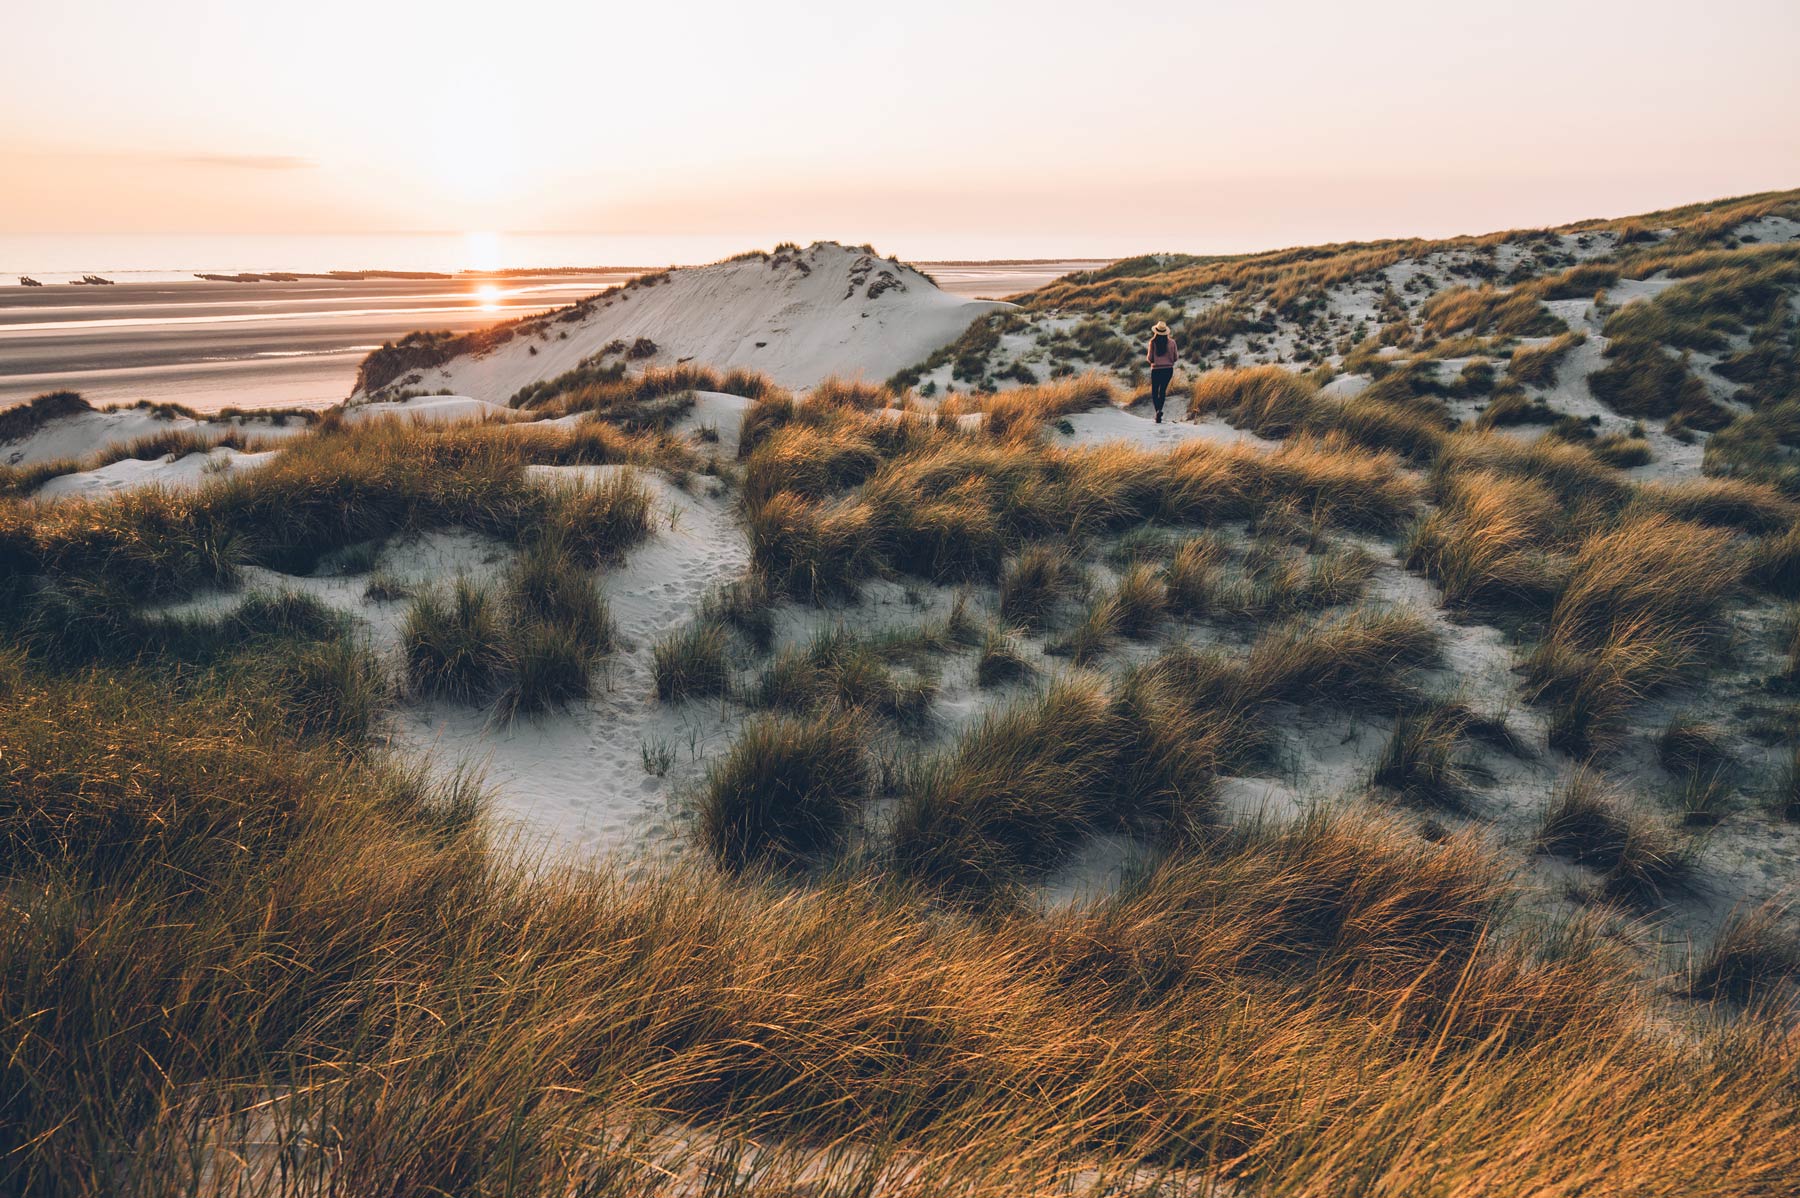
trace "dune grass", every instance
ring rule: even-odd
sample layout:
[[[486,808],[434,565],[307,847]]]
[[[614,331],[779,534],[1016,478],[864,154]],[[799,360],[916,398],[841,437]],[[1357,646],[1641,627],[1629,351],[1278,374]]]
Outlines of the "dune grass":
[[[239,564],[249,562],[295,573],[309,573],[327,553],[355,544],[457,525],[521,545],[549,535],[589,564],[615,558],[649,534],[654,501],[640,482],[625,472],[597,483],[540,484],[527,475],[534,444],[509,427],[463,426],[435,428],[388,421],[360,428],[325,431],[297,439],[257,472],[226,477],[190,492],[138,491],[104,499],[63,501],[46,507],[0,499],[0,545],[17,558],[20,572],[60,580],[92,582],[141,602],[182,597],[200,588],[232,584]]]
[[[894,835],[894,860],[904,872],[936,886],[975,894],[1028,879],[1056,865],[1084,837],[1100,829],[1189,825],[1204,820],[1209,779],[1220,767],[1252,761],[1267,742],[1270,711],[1280,703],[1336,703],[1377,707],[1409,694],[1402,674],[1435,658],[1435,637],[1420,620],[1402,612],[1357,611],[1333,620],[1292,622],[1269,630],[1245,653],[1229,657],[1175,645],[1110,688],[1098,675],[1082,673],[1054,679],[1042,694],[1018,700],[982,721],[954,747],[926,765],[903,800]],[[1062,650],[1084,665],[1120,633],[1117,599],[1107,594]]]
[[[447,588],[433,587],[418,594],[409,609],[400,635],[407,677],[420,694],[467,703],[489,699],[501,683],[508,660],[507,631],[500,606],[490,590],[464,577]]]
[[[932,1194],[1169,1193],[1786,1195],[1800,1163],[1792,1028],[1762,1003],[1795,973],[1792,939],[1763,912],[1731,921],[1687,973],[1685,994],[1739,1008],[1677,1026],[1649,1000],[1641,956],[1604,911],[1542,928],[1482,834],[1449,835],[1355,807],[1250,829],[1212,819],[1211,781],[1257,763],[1292,704],[1334,703],[1397,726],[1374,780],[1434,810],[1464,800],[1455,741],[1485,733],[1465,709],[1418,697],[1406,673],[1436,656],[1430,622],[1373,609],[1291,621],[1229,651],[1175,644],[1107,676],[1079,671],[1027,690],[914,768],[888,770],[878,714],[902,663],[975,640],[966,613],[910,638],[821,638],[770,663],[774,712],[755,715],[695,796],[696,835],[718,868],[547,862],[493,841],[474,787],[396,763],[378,745],[385,679],[338,617],[303,598],[253,595],[229,617],[151,625],[131,608],[253,561],[315,562],[347,545],[422,528],[472,526],[521,549],[475,619],[447,609],[433,625],[452,647],[497,639],[516,670],[520,644],[545,629],[542,694],[569,682],[567,645],[605,643],[591,568],[631,542],[633,500],[526,496],[527,451],[469,439],[381,479],[311,450],[288,465],[360,515],[295,514],[292,558],[218,502],[59,514],[0,507],[0,744],[8,785],[0,809],[0,1192],[39,1196],[184,1193],[528,1194],[759,1193]],[[1119,560],[1120,580],[1096,596],[1108,637],[1154,634],[1169,614],[1229,614],[1239,577],[1291,580],[1352,556],[1317,544],[1325,528],[1396,531],[1415,513],[1420,484],[1348,431],[1299,427],[1281,452],[1058,450],[1039,431],[1050,401],[984,405],[982,428],[871,420],[855,391],[766,420],[745,461],[773,445],[746,514],[760,570],[702,614],[708,663],[770,644],[772,600],[847,594],[876,574],[1000,583],[1043,554],[1023,589],[1049,626],[1081,595],[1052,562],[1125,530],[1254,521],[1250,547],[1206,533]],[[1746,567],[1766,586],[1800,574],[1780,499],[1760,490],[1633,488],[1587,446],[1450,434],[1429,451],[1440,525],[1417,566],[1470,602],[1519,607],[1542,619],[1544,701],[1611,712],[1706,660],[1719,608]],[[1593,870],[1595,896],[1648,907],[1698,884],[1694,840],[1580,773],[1546,807],[1537,846]],[[1224,259],[1131,261],[1053,289],[1071,306],[1224,278],[1284,304],[1417,251],[1395,243]],[[1117,892],[1051,911],[1019,887],[1056,869],[1099,830],[1132,833],[1153,855]],[[1742,206],[1653,221],[1631,253],[1687,252],[1744,218]],[[1025,654],[990,629],[976,661],[1020,682]],[[1681,770],[1707,753],[1708,734],[1682,725],[1657,748]],[[1591,747],[1623,725],[1555,713]],[[866,475],[834,479],[831,455],[867,446]],[[894,827],[859,815],[874,793],[898,796]],[[1476,296],[1471,327],[1495,324],[1502,301]],[[92,598],[113,563],[124,603]],[[1283,593],[1356,595],[1331,579]]]
[[[1553,384],[1562,361],[1573,348],[1585,342],[1585,333],[1568,332],[1559,335],[1540,345],[1516,347],[1511,353],[1507,370],[1508,376],[1519,385],[1545,388]]]
[[[747,699],[753,706],[799,714],[836,710],[865,712],[913,730],[926,724],[937,687],[931,679],[897,677],[879,643],[857,637],[840,626],[819,632],[808,644],[780,651],[749,691]]]
[[[1409,533],[1405,549],[1405,563],[1440,584],[1447,604],[1459,608],[1518,605],[1528,609],[1546,606],[1558,592],[1566,569],[1554,552],[1561,530],[1563,511],[1553,490],[1537,481],[1475,469],[1445,475],[1439,487],[1440,504]]]
[[[761,865],[784,870],[817,863],[822,854],[841,847],[871,778],[866,754],[866,733],[854,708],[846,710],[827,710],[802,718],[778,716],[752,719],[722,762],[712,770],[698,804],[697,833],[701,844],[722,867],[734,872]]]
[[[1422,397],[1430,392],[1415,388],[1411,372],[1391,374],[1359,395],[1341,400],[1320,395],[1317,386],[1307,377],[1274,365],[1212,371],[1202,374],[1194,384],[1189,407],[1190,418],[1213,414],[1266,438],[1283,438],[1300,432],[1337,439],[1373,452],[1398,452],[1417,462],[1433,458],[1451,422],[1441,404]]]
[[[1510,336],[1534,336],[1566,333],[1566,324],[1545,309],[1536,295],[1527,289],[1504,291],[1487,286],[1477,287],[1449,287],[1432,296],[1421,309],[1425,332],[1434,338],[1461,332]]]
[[[1550,800],[1542,814],[1536,840],[1537,849],[1598,870],[1601,893],[1607,897],[1631,903],[1654,903],[1694,887],[1698,852],[1693,841],[1681,838],[1665,825],[1629,808],[1627,802],[1585,769],[1577,771]]]
[[[1007,565],[999,585],[999,610],[1003,619],[1027,631],[1041,628],[1048,624],[1058,605],[1077,596],[1086,587],[1084,573],[1064,547],[1044,544],[1027,547]]]
[[[1562,416],[1539,398],[1532,397],[1523,388],[1503,383],[1494,393],[1491,399],[1475,419],[1474,426],[1478,430],[1525,425],[1554,425]]]
[[[1033,676],[1037,670],[1012,634],[998,629],[991,629],[984,635],[979,647],[976,670],[976,681],[979,688],[987,689],[1025,680]]]
[[[1753,534],[1782,534],[1800,522],[1800,506],[1771,486],[1746,480],[1726,478],[1695,478],[1679,482],[1644,485],[1636,493],[1634,506],[1642,510],[1663,513],[1675,519],[1718,528],[1730,528]]]
[[[1221,539],[1211,536],[1198,536],[1185,539],[1177,545],[1164,570],[1164,595],[1170,610],[1177,615],[1191,617],[1203,615],[1207,610],[1210,599],[1217,588],[1220,568],[1228,555],[1228,549]]]
[[[731,687],[732,672],[728,653],[729,639],[724,625],[704,618],[689,622],[658,641],[653,648],[653,676],[657,698],[666,703],[678,703],[692,699],[726,695]]]
[[[1399,716],[1370,776],[1374,785],[1391,791],[1399,801],[1410,805],[1461,811],[1469,806],[1470,777],[1458,756],[1472,720],[1472,714],[1458,703],[1434,703]]]
[[[847,875],[803,887],[654,871],[634,877],[519,862],[489,844],[466,784],[431,785],[382,759],[297,739],[251,689],[139,671],[50,676],[12,653],[0,656],[0,738],[13,784],[0,819],[9,918],[0,928],[0,1023],[8,1037],[0,1127],[0,1180],[20,1195],[180,1192],[196,1184],[387,1193],[640,1193],[728,1158],[740,1134],[769,1146],[748,1168],[759,1185],[800,1184],[804,1164],[973,1196],[1051,1190],[1080,1170],[1146,1194],[1144,1174],[1222,1175],[1271,1195],[1312,1193],[1341,1181],[1346,1162],[1378,1162],[1383,1185],[1547,1188],[1597,1176],[1641,1194],[1779,1194],[1797,1163],[1788,1041],[1746,1035],[1710,1052],[1671,1040],[1642,1010],[1629,964],[1599,934],[1566,936],[1552,953],[1506,930],[1503,871],[1473,839],[1426,845],[1395,824],[1348,816],[1194,843],[1117,896],[1068,913],[930,908],[876,875]],[[995,741],[1042,778],[1107,777],[1107,700],[1078,688]],[[740,839],[755,860],[809,849],[857,778],[822,767],[818,809],[783,791]]]
[[[548,536],[527,548],[511,565],[497,588],[459,576],[451,586],[431,585],[414,593],[401,630],[401,645],[408,680],[419,695],[473,705],[494,702],[497,713],[507,718],[547,711],[587,697],[591,692],[591,675],[599,660],[614,647],[614,626],[590,568],[558,541]]]
[[[806,600],[854,594],[864,580],[885,569],[942,583],[998,580],[1008,557],[1036,539],[1115,533],[1156,521],[1175,525],[1247,518],[1273,504],[1293,504],[1332,525],[1374,530],[1391,529],[1413,510],[1418,490],[1392,454],[1367,452],[1341,436],[1295,437],[1273,452],[1192,441],[1166,454],[1116,444],[1087,449],[1059,449],[1025,434],[996,439],[914,421],[878,422],[851,412],[836,418],[852,427],[844,436],[866,438],[885,459],[860,485],[844,493],[812,497],[827,448],[814,446],[805,462],[785,460],[796,443],[770,441],[752,454],[748,469],[760,479],[748,513],[753,562],[779,592]]]
[[[1620,718],[1635,702],[1678,679],[1712,650],[1720,633],[1719,603],[1737,587],[1744,566],[1730,533],[1656,515],[1628,516],[1613,528],[1585,540],[1573,563],[1570,578],[1552,610],[1546,635],[1526,664],[1536,698],[1553,704],[1552,743],[1579,753],[1608,742],[1617,732]]]
[[[1267,438],[1283,438],[1301,427],[1313,413],[1318,403],[1316,388],[1303,376],[1275,365],[1232,370],[1215,370],[1202,373],[1191,388],[1189,418],[1215,414]]]
[[[1606,349],[1607,366],[1587,376],[1587,386],[1594,396],[1620,414],[1637,417],[1679,418],[1685,426],[1711,431],[1730,423],[1731,415],[1713,403],[1703,384],[1683,359],[1669,356],[1653,341],[1615,341]]]
[[[1688,991],[1692,997],[1746,1004],[1770,995],[1782,982],[1800,976],[1800,939],[1781,921],[1787,910],[1780,905],[1766,904],[1750,910],[1733,912],[1706,950],[1691,964]]]
[[[1293,553],[1262,543],[1252,543],[1236,572],[1219,571],[1212,576],[1206,593],[1191,611],[1203,611],[1216,618],[1260,623],[1310,613],[1359,600],[1376,570],[1375,560],[1358,547],[1334,547],[1317,554]],[[1198,585],[1180,575],[1185,564],[1178,558],[1169,565],[1171,578],[1182,578],[1181,587]],[[1171,582],[1171,594],[1178,588]]]

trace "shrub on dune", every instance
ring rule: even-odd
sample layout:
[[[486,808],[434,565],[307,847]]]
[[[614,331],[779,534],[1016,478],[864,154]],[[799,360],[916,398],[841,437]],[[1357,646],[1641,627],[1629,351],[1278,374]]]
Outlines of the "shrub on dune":
[[[1423,519],[1408,538],[1404,555],[1407,566],[1423,573],[1442,586],[1447,604],[1454,606],[1514,602],[1529,607],[1547,605],[1560,587],[1564,569],[1554,552],[1562,512],[1555,495],[1541,483],[1478,470],[1447,477],[1439,508]]]
[[[727,756],[711,773],[700,801],[697,831],[702,845],[722,867],[735,872],[760,865],[789,869],[811,863],[843,841],[871,779],[863,748],[866,732],[853,712],[832,711],[801,719],[777,716],[757,718],[748,723]]]
[[[1294,621],[1270,631],[1253,646],[1243,663],[1243,679],[1250,695],[1265,701],[1381,702],[1406,693],[1400,675],[1405,669],[1429,664],[1438,657],[1438,637],[1429,624],[1417,615],[1401,610],[1358,610],[1338,618],[1319,621]]]
[[[1084,585],[1083,573],[1066,549],[1057,545],[1041,544],[1025,548],[1009,565],[1001,578],[999,594],[999,611],[1002,618],[1011,624],[1030,631],[1046,626],[1059,605],[1075,597]]]
[[[922,880],[955,888],[993,886],[1054,865],[1081,835],[1100,826],[1112,812],[1111,781],[1127,733],[1114,714],[1097,679],[1068,679],[1055,682],[1042,696],[1020,701],[982,721],[949,755],[928,767],[903,803],[894,828],[893,852],[900,869]]]
[[[987,689],[1026,679],[1035,674],[1035,668],[1011,635],[1001,630],[990,630],[982,640],[977,658],[976,681],[980,688]]]
[[[611,650],[615,634],[608,609],[591,572],[553,538],[546,538],[523,551],[506,576],[506,598],[515,617],[526,622],[551,625],[566,631],[572,641],[597,655]]]
[[[1781,919],[1787,913],[1782,906],[1767,903],[1748,912],[1732,912],[1708,948],[1691,967],[1687,993],[1696,998],[1748,1004],[1772,993],[1786,980],[1800,976],[1800,941]]]
[[[928,681],[899,679],[874,645],[859,639],[840,627],[819,633],[805,646],[783,650],[763,673],[748,697],[752,705],[805,714],[822,710],[863,710],[909,728],[921,725],[927,718],[936,687]]]
[[[1574,347],[1585,342],[1585,333],[1569,332],[1555,337],[1543,344],[1534,346],[1521,346],[1512,350],[1507,373],[1516,382],[1524,386],[1547,387],[1554,383],[1561,362]],[[1584,294],[1592,294],[1591,288]]]
[[[430,587],[417,595],[407,613],[400,636],[407,678],[422,694],[463,702],[477,702],[492,693],[502,678],[507,659],[505,629],[500,606],[488,590],[467,578],[459,578],[451,587]]]
[[[675,703],[697,698],[725,695],[729,690],[731,674],[727,652],[728,640],[723,626],[705,621],[693,621],[664,637],[653,647],[653,672],[657,697],[665,703]]]
[[[1592,774],[1582,769],[1555,794],[1542,815],[1535,843],[1538,849],[1600,870],[1602,892],[1612,898],[1633,902],[1654,902],[1691,886],[1696,863],[1696,851],[1667,828],[1631,811]]]
[[[1212,370],[1201,374],[1192,387],[1189,404],[1189,419],[1217,414],[1233,424],[1268,438],[1284,438],[1304,425],[1319,401],[1316,388],[1306,377],[1275,365],[1235,369]]]

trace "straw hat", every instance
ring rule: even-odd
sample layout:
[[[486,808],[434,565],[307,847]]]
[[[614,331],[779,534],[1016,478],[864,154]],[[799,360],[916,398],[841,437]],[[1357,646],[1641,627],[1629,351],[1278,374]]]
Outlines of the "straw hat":
[[[1164,321],[1157,321],[1152,329],[1153,334],[1160,335],[1168,335],[1170,332],[1169,326]]]

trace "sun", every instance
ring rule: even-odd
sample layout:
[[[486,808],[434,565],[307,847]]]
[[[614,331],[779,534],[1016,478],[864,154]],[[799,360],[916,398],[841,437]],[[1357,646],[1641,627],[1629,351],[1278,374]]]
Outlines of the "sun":
[[[498,286],[491,284],[485,284],[476,288],[475,295],[483,312],[495,312],[499,311],[502,292]]]

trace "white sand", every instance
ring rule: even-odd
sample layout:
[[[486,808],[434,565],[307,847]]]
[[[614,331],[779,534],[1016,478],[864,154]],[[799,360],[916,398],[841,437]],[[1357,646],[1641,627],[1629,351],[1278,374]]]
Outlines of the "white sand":
[[[1223,444],[1246,443],[1268,448],[1274,443],[1213,418],[1192,422],[1181,418],[1185,413],[1185,400],[1173,396],[1165,408],[1165,420],[1159,425],[1147,403],[1141,412],[1109,405],[1065,417],[1074,430],[1057,438],[1074,444],[1087,445],[1121,442],[1152,450],[1166,450],[1191,440],[1204,440]]]
[[[425,424],[437,424],[486,419],[502,420],[517,418],[518,412],[504,405],[461,395],[426,395],[395,401],[376,402],[347,406],[343,412],[346,423],[361,424],[383,419],[402,419]]]
[[[192,453],[179,457],[172,455],[150,460],[124,459],[94,470],[73,472],[51,478],[34,492],[33,498],[44,500],[68,498],[93,498],[151,487],[187,491],[228,473],[257,468],[272,460],[278,451],[243,453],[228,447],[218,447],[206,453]]]
[[[281,426],[266,418],[255,417],[195,420],[184,416],[166,416],[144,406],[82,412],[52,419],[18,440],[0,444],[0,466],[28,466],[88,458],[109,449],[150,436],[173,432],[190,432],[206,436],[219,436],[235,431],[263,439],[281,439],[304,433],[309,426],[301,420],[291,419]]]

